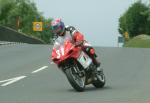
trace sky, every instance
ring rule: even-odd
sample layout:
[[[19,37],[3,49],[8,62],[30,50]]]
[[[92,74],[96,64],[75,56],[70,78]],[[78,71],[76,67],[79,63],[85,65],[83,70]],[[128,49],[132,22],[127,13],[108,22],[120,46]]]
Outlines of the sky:
[[[118,26],[119,22],[118,21],[120,17],[128,8],[128,7],[132,5],[136,0],[31,0],[35,2],[38,9],[38,11],[43,12],[43,15],[47,18],[60,18],[64,21],[65,25],[69,25],[73,26],[77,29],[84,34],[86,40],[94,46],[111,47],[117,47],[118,45],[118,36],[121,36],[118,31]],[[148,0],[142,0],[142,2],[148,2]]]

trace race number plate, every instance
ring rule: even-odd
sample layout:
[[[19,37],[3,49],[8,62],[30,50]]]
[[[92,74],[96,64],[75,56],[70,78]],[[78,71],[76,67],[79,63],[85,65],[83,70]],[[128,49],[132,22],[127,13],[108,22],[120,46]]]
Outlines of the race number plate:
[[[92,60],[91,59],[87,54],[82,51],[78,59],[78,60],[83,67],[86,68],[91,64]]]

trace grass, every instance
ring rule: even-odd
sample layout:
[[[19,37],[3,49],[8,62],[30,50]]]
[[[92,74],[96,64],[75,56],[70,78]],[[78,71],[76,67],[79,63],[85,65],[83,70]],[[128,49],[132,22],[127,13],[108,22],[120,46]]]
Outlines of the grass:
[[[125,43],[124,47],[129,47],[142,48],[150,48],[150,36],[146,35],[140,35],[136,37],[134,37],[134,38],[129,40],[129,41]]]

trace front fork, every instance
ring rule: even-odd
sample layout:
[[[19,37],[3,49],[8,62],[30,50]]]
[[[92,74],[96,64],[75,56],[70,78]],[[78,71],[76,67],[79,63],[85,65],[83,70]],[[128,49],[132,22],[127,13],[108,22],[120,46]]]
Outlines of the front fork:
[[[81,78],[85,76],[85,72],[84,69],[80,69],[80,68],[77,63],[74,63],[74,69],[75,73],[79,75]]]

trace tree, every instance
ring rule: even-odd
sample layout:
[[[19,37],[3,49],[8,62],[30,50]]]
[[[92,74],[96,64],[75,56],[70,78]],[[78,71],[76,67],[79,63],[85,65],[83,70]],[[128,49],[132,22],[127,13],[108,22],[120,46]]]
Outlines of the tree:
[[[13,8],[15,7],[15,0],[0,0],[0,24],[3,25],[7,25],[10,20],[7,19],[8,15],[9,15],[9,11]]]
[[[41,39],[45,41],[47,43],[51,43],[51,41],[52,43],[51,38],[53,38],[53,35],[50,25],[51,27],[50,22],[53,20],[50,18],[46,19],[44,19],[42,20],[43,24],[43,31],[41,33]]]
[[[51,19],[45,19],[42,15],[42,13],[38,12],[38,11],[34,2],[32,2],[29,0],[0,0],[0,24],[6,26],[7,26],[13,29],[18,30],[18,29],[22,32],[30,36],[36,37],[43,40],[47,43],[50,43],[50,41],[49,41],[52,36],[51,29],[45,29],[46,25],[49,23],[50,24]],[[42,21],[44,24],[44,31],[40,32],[37,32],[33,31],[33,24],[31,24],[35,21]],[[45,24],[46,22],[47,24]]]
[[[147,16],[147,19],[145,20],[147,20],[145,29],[145,33],[149,35],[150,35],[150,8],[144,12],[143,15]]]
[[[133,37],[143,33],[145,34],[146,32],[147,19],[147,15],[144,15],[144,12],[148,10],[149,8],[144,4],[140,1],[135,2],[132,6],[128,8],[128,9],[119,19],[119,33],[123,35],[124,32],[128,32],[130,37]]]

